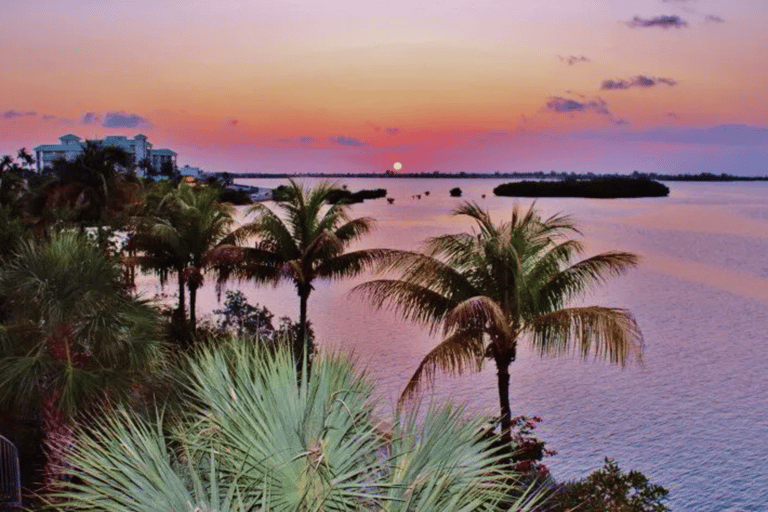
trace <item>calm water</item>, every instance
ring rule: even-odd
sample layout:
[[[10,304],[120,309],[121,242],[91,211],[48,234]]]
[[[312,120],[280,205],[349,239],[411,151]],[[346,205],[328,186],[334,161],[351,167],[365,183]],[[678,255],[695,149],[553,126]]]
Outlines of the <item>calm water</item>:
[[[579,478],[602,466],[604,457],[616,458],[623,470],[637,469],[671,490],[670,505],[675,512],[768,511],[768,236],[768,186],[762,183],[740,184],[672,183],[669,198],[626,200],[542,199],[536,203],[544,213],[571,213],[583,233],[589,254],[614,249],[635,252],[643,258],[639,268],[595,291],[584,303],[626,307],[635,314],[645,337],[645,366],[622,369],[603,363],[557,358],[542,359],[525,350],[511,367],[513,413],[542,416],[545,423],[537,434],[559,453],[547,461],[557,479]],[[377,392],[391,407],[423,355],[440,340],[386,312],[376,312],[346,293],[361,280],[318,284],[310,299],[309,313],[322,347],[342,347],[353,352],[377,384]],[[350,189],[386,187],[395,201],[391,206],[384,199],[353,206],[353,216],[374,216],[379,227],[364,245],[412,249],[425,237],[464,229],[468,224],[450,216],[450,210],[461,200],[449,197],[448,189],[461,186],[464,199],[473,200],[488,208],[497,220],[507,216],[514,199],[493,197],[492,190],[499,180],[390,180],[346,180]],[[491,365],[482,372],[457,378],[438,379],[434,397],[465,402],[471,412],[497,413],[497,394]],[[298,301],[291,286],[260,290],[247,282],[238,286],[252,301],[267,305],[277,315],[298,316]],[[199,312],[207,313],[217,307],[211,285],[205,288]],[[272,187],[281,182],[275,180],[253,180],[249,184]]]

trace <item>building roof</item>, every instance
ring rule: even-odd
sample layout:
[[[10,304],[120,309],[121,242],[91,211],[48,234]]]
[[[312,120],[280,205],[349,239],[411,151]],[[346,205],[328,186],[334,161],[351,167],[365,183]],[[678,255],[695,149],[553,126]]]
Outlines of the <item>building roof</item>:
[[[81,145],[63,144],[45,144],[34,147],[34,151],[79,151],[83,148]]]
[[[162,148],[164,149],[154,149],[152,150],[152,154],[163,155],[177,155],[177,153],[169,149]]]

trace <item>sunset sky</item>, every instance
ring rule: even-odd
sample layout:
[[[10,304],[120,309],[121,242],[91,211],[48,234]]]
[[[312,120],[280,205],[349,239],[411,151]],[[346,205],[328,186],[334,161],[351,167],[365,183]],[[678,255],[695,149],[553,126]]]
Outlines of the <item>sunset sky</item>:
[[[558,171],[768,174],[768,3],[764,0],[622,0],[597,2],[584,0],[394,0],[375,2],[348,0],[3,0],[0,4],[0,155],[56,141],[67,132],[86,138],[144,133],[155,146],[177,150],[179,163],[200,166],[209,171],[252,172],[304,171],[383,172],[398,160],[408,172]]]

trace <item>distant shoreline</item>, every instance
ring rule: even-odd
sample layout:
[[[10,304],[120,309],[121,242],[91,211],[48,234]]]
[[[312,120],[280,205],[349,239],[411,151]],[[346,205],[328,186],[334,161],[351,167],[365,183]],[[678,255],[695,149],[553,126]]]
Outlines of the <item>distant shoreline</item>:
[[[627,175],[619,174],[600,174],[588,173],[584,174],[544,172],[526,173],[495,173],[491,174],[483,173],[409,173],[388,174],[378,173],[238,173],[216,172],[205,175],[227,180],[244,179],[279,179],[302,178],[365,178],[388,179],[396,178],[421,179],[504,179],[569,180],[591,180],[611,178],[641,178],[659,181],[703,182],[768,181],[768,176],[739,176],[724,174],[715,175],[710,173],[667,175],[652,173],[635,173]]]

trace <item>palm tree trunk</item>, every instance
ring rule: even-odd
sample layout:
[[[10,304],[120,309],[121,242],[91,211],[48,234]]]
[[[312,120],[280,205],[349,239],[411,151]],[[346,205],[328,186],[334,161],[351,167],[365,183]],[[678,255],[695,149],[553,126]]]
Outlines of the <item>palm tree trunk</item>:
[[[44,490],[53,491],[65,476],[66,465],[64,461],[66,450],[74,443],[74,428],[64,417],[58,407],[57,402],[62,393],[58,389],[47,394],[44,400],[42,419],[42,442],[45,461],[42,468],[43,486]]]
[[[198,286],[196,284],[190,283],[189,289],[189,293],[190,323],[190,330],[193,335],[196,331],[196,294]]]
[[[300,288],[299,292],[300,302],[300,307],[299,330],[296,338],[294,348],[294,353],[296,358],[297,372],[297,377],[301,380],[303,362],[305,354],[307,358],[307,377],[309,377],[311,370],[311,349],[307,335],[307,312],[308,298],[310,293],[310,289]]]
[[[184,271],[182,267],[177,269],[178,281],[178,291],[179,295],[177,311],[177,315],[182,323],[186,316],[185,295],[186,297],[185,286]]]
[[[496,356],[495,361],[497,368],[497,378],[500,406],[500,416],[501,438],[503,445],[509,449],[511,442],[511,411],[509,393],[509,385],[510,381],[509,366],[511,363],[511,358]]]

